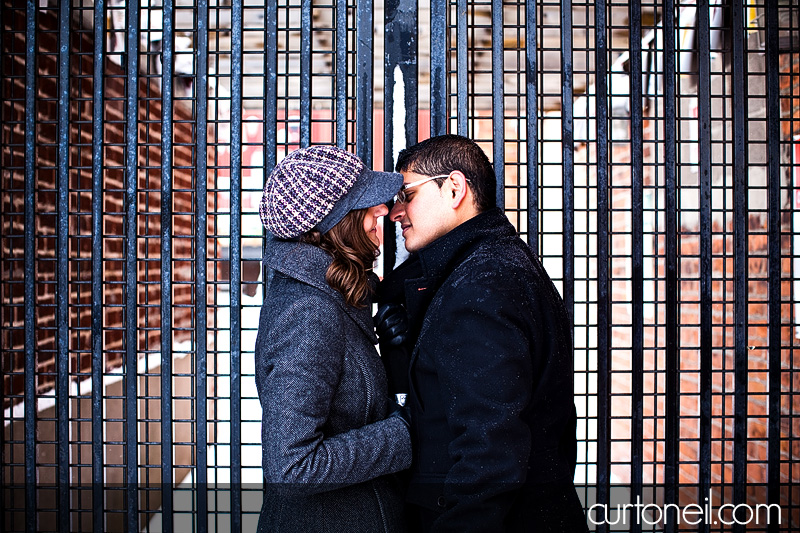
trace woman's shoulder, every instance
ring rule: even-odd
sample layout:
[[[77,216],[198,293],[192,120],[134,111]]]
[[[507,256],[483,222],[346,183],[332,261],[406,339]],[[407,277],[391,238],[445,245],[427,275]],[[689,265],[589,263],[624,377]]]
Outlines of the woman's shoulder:
[[[284,306],[299,309],[320,310],[332,315],[341,313],[341,306],[330,293],[284,273],[275,272],[269,286],[267,296],[264,303],[276,306]]]

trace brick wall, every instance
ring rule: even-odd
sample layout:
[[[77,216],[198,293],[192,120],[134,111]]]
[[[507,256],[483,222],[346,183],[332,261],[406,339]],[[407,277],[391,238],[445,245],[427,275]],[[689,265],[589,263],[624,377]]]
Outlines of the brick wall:
[[[37,79],[35,150],[35,227],[24,227],[24,117],[25,29],[24,8],[4,11],[2,99],[2,157],[0,181],[0,223],[3,232],[0,247],[0,278],[3,293],[0,308],[0,343],[3,349],[4,400],[7,406],[23,391],[22,371],[24,367],[24,231],[35,231],[35,251],[37,392],[51,388],[55,379],[56,339],[56,314],[57,234],[57,77],[57,16],[55,11],[40,11],[37,17]],[[88,372],[91,365],[91,322],[92,124],[93,70],[91,33],[71,32],[69,135],[69,242],[63,252],[69,254],[69,312],[71,372]],[[124,351],[125,211],[125,73],[112,61],[104,64],[103,233],[103,341],[104,363],[107,370],[121,365]],[[159,350],[161,321],[160,312],[160,164],[161,98],[157,81],[140,77],[137,230],[138,351]],[[176,343],[192,336],[192,294],[194,217],[194,121],[190,107],[176,101],[174,109],[173,202],[173,324]]]

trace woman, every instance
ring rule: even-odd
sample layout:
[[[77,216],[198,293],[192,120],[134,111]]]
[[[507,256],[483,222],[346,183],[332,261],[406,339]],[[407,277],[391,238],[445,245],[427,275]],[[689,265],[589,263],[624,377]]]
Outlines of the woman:
[[[407,419],[402,411],[390,407],[384,368],[377,353],[371,314],[371,291],[377,278],[371,271],[379,247],[377,220],[389,211],[385,205],[402,186],[402,175],[370,171],[356,156],[335,147],[317,146],[292,152],[278,164],[266,182],[260,211],[263,224],[277,238],[269,244],[265,261],[273,271],[262,309],[256,347],[256,381],[262,408],[262,451],[266,489],[258,531],[293,531],[370,532],[403,530],[402,502],[392,474],[408,467],[412,458]]]

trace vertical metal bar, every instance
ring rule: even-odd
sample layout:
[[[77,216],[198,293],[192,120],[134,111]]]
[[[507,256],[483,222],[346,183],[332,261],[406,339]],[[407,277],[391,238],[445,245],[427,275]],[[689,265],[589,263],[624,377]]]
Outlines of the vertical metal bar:
[[[643,302],[643,162],[642,58],[641,43],[641,0],[633,0],[629,5],[629,15],[631,38],[629,42],[631,114],[631,217],[632,221],[631,234],[632,247],[631,251],[632,271],[631,279],[632,289],[632,299],[631,406],[633,415],[631,421],[631,482],[631,501],[640,501],[642,494],[643,464],[643,337],[644,333],[643,320],[644,307]],[[642,525],[637,521],[630,525],[632,533],[639,533]]]
[[[418,119],[417,114],[418,87],[417,80],[417,0],[388,0],[386,4],[385,35],[385,79],[384,113],[386,124],[384,136],[384,171],[394,171],[395,148],[400,149],[414,144],[417,140]],[[390,267],[396,263],[396,224],[386,219],[384,223],[384,264]],[[401,126],[394,119],[396,105],[404,112],[397,114],[403,117]],[[396,90],[395,77],[399,74],[402,91]],[[399,135],[404,132],[404,138]]]
[[[446,44],[447,22],[447,0],[431,0],[430,5],[431,26],[430,45],[430,63],[431,67],[430,80],[430,130],[431,137],[447,133],[447,87],[446,78],[447,72],[446,67],[447,51]]]
[[[242,442],[241,426],[242,422],[241,409],[242,392],[241,381],[241,304],[241,202],[242,190],[241,177],[242,153],[241,149],[242,133],[243,49],[243,0],[232,0],[231,37],[232,41],[231,60],[231,135],[230,148],[231,154],[230,185],[230,333],[231,381],[230,385],[231,405],[231,468],[231,532],[242,532],[242,462],[241,458]]]
[[[561,5],[561,39],[562,127],[563,217],[563,299],[567,308],[571,322],[574,317],[574,243],[573,239],[574,225],[574,212],[573,189],[574,174],[573,111],[573,70],[572,47],[572,0],[564,0]]]
[[[263,146],[264,160],[264,181],[277,163],[277,78],[278,74],[277,61],[277,34],[278,0],[267,0],[265,7],[265,65],[264,110],[264,142]],[[266,295],[267,288],[271,275],[266,263],[262,263],[262,294]],[[262,257],[269,245],[270,237],[269,232],[264,232],[264,238],[262,246]]]
[[[0,435],[0,464],[7,465],[7,442],[11,435],[4,430]],[[0,69],[0,101],[5,101],[9,96],[6,83],[6,77],[11,77],[11,73]],[[6,43],[6,31],[4,23],[4,5],[0,9],[0,43]],[[9,484],[10,477],[8,469],[4,468],[0,471],[0,486],[5,487]],[[12,392],[4,387],[0,387],[0,403],[6,405],[7,397]],[[6,411],[2,410],[0,417],[0,422],[5,429],[7,420],[11,423],[11,412],[6,417]],[[7,51],[5,46],[0,46],[0,65],[5,64]],[[6,524],[6,509],[4,505],[0,512],[0,523]],[[7,183],[13,183],[18,170],[8,173]],[[8,141],[4,137],[0,142],[0,148],[4,154]],[[4,503],[8,501],[5,489],[0,489],[0,497]],[[5,156],[0,153],[0,165],[5,161]],[[25,215],[25,198],[23,193],[23,218]],[[6,251],[0,254],[0,259],[5,259]],[[25,279],[23,274],[23,294],[25,289],[24,283]],[[4,178],[0,177],[0,185]],[[29,43],[26,43],[26,48],[29,48]],[[23,173],[23,183],[26,181]],[[23,250],[23,263],[25,255]],[[18,396],[15,401],[19,400]]]
[[[71,0],[60,0],[59,7],[58,126],[57,213],[57,292],[57,363],[58,373],[56,390],[58,419],[57,426],[57,452],[58,522],[59,530],[66,533],[69,529],[70,504],[69,495],[69,383],[70,358],[69,339],[69,163],[69,76]]]
[[[373,105],[372,101],[373,93],[373,0],[361,0],[357,5],[357,67],[356,132],[356,153],[370,169],[372,165],[372,125]]]
[[[610,439],[611,435],[610,418],[610,328],[609,324],[610,308],[609,283],[609,212],[608,97],[607,77],[608,61],[607,36],[607,8],[605,0],[598,0],[595,6],[595,70],[597,189],[597,330],[597,503],[608,505],[610,484]],[[608,524],[599,525],[598,531],[603,532],[608,531]]]
[[[301,147],[309,146],[311,139],[311,70],[312,66],[311,61],[312,4],[312,0],[301,0],[301,34],[300,57],[300,143]]]
[[[539,183],[538,179],[539,165],[538,106],[537,55],[538,51],[536,5],[536,0],[526,0],[526,35],[525,39],[526,47],[526,116],[527,140],[526,144],[527,158],[527,164],[528,226],[528,243],[534,250],[538,250],[539,222],[539,206],[538,195]]]
[[[457,45],[456,49],[457,59],[457,66],[456,70],[457,78],[457,131],[459,135],[465,136],[469,136],[468,127],[468,105],[467,101],[468,91],[468,41],[467,34],[468,30],[467,21],[467,0],[457,0],[456,19]],[[501,17],[501,32],[502,30],[502,15]],[[493,11],[495,8],[493,1]],[[494,15],[492,19],[494,25]]]
[[[335,51],[336,63],[336,144],[339,148],[346,149],[347,143],[347,40],[348,27],[347,20],[348,11],[347,0],[337,0],[336,16],[337,20],[336,29],[336,47]],[[388,101],[388,96],[384,99]]]
[[[769,272],[769,372],[768,376],[769,386],[768,402],[769,406],[768,429],[768,492],[767,497],[770,510],[768,532],[776,533],[779,529],[778,513],[774,512],[772,505],[780,505],[780,483],[781,433],[780,429],[781,409],[781,279],[781,229],[780,218],[781,174],[780,155],[781,119],[778,18],[778,8],[776,2],[768,2],[766,6],[766,38],[767,126],[769,143],[767,147],[768,153],[768,175]]]
[[[394,112],[395,84],[394,80],[395,72],[399,67],[402,52],[403,28],[401,27],[403,14],[399,12],[400,0],[385,0],[384,23],[385,28],[384,39],[384,133],[383,137],[384,155],[384,170],[392,172],[394,165],[394,145],[395,129]],[[396,224],[392,222],[386,216],[384,220],[383,235],[383,257],[387,272],[394,265],[396,257]],[[398,104],[403,105],[404,101]]]
[[[664,50],[663,55],[664,125],[665,225],[664,233],[665,247],[664,259],[665,263],[665,309],[666,317],[665,340],[666,357],[665,364],[666,373],[665,410],[665,504],[677,504],[679,433],[680,409],[678,338],[678,307],[677,256],[678,252],[677,221],[677,131],[675,118],[677,114],[676,95],[676,41],[674,0],[665,0],[663,11],[663,22]],[[672,510],[664,529],[670,533],[676,532],[677,517]]]
[[[138,92],[139,88],[138,67],[139,43],[139,2],[129,2],[127,6],[127,60],[125,68],[127,73],[126,100],[126,147],[125,151],[126,163],[126,188],[125,197],[126,219],[126,249],[125,253],[126,277],[125,316],[126,320],[125,345],[126,349],[125,362],[125,448],[127,519],[128,531],[136,531],[138,527],[138,463],[137,458],[138,444],[137,427],[138,423],[137,404],[137,339],[138,335],[137,320],[137,205],[138,170]]]
[[[36,174],[34,158],[35,154],[36,78],[36,29],[37,1],[27,0],[26,6],[25,117],[25,175],[24,184],[25,206],[24,210],[25,224],[24,238],[25,244],[24,256],[25,342],[24,401],[25,419],[24,423],[25,491],[25,528],[27,533],[31,533],[37,530],[36,515],[36,446],[35,442],[36,424],[36,372],[35,289],[35,214],[36,198],[35,194]]]
[[[504,60],[503,56],[504,50],[504,42],[503,27],[504,23],[503,8],[503,0],[492,0],[492,96],[493,118],[493,164],[497,180],[496,187],[496,205],[504,210],[505,205],[505,174],[504,95]]]
[[[164,0],[162,16],[162,73],[161,176],[161,340],[161,465],[162,527],[166,533],[174,531],[173,510],[173,426],[172,362],[173,358],[172,345],[172,223],[173,185],[172,181],[173,153],[173,118],[174,22],[174,0]]]
[[[195,202],[196,218],[195,237],[196,262],[195,287],[196,344],[196,366],[195,370],[197,395],[196,400],[196,466],[198,491],[197,496],[197,525],[199,533],[205,533],[208,529],[207,469],[208,461],[207,446],[208,442],[207,383],[207,206],[207,107],[208,87],[207,83],[208,69],[208,21],[209,17],[208,0],[199,0],[197,18],[197,82],[196,86],[197,110],[196,122],[197,128]]]
[[[400,0],[403,8],[403,15],[401,27],[401,34],[403,40],[401,72],[405,81],[405,124],[406,146],[410,146],[416,143],[418,139],[418,72],[417,67],[418,51],[417,47],[418,23],[418,0]]]
[[[103,205],[103,129],[104,86],[103,77],[104,55],[103,51],[106,27],[105,8],[105,0],[96,0],[94,6],[93,94],[92,115],[92,286],[92,401],[92,527],[94,531],[102,531],[104,526],[103,483],[103,390],[103,338],[102,334],[103,320],[102,289],[103,265],[102,209]]]
[[[735,272],[734,293],[735,346],[734,389],[733,496],[734,505],[746,502],[747,460],[748,358],[747,349],[748,278],[748,234],[747,145],[746,140],[747,122],[745,111],[746,105],[731,105],[733,116],[733,173],[734,217],[734,268]],[[744,6],[742,0],[733,0],[731,12],[732,18],[732,102],[745,102],[747,97],[745,81],[746,69],[744,34]],[[738,521],[733,531],[744,531],[744,522]],[[774,263],[770,256],[770,266]]]
[[[712,256],[711,178],[710,61],[709,0],[699,0],[697,9],[698,79],[698,142],[700,198],[700,392],[700,459],[699,472],[700,476],[698,501],[705,501],[710,490],[711,468],[712,373],[712,361],[710,356],[712,348]],[[706,518],[700,526],[701,531],[708,532],[710,524]]]
[[[278,0],[267,0],[265,7],[265,60],[264,115],[264,173],[265,179],[277,163],[276,139],[277,123],[277,32]],[[266,276],[262,279],[266,280]]]

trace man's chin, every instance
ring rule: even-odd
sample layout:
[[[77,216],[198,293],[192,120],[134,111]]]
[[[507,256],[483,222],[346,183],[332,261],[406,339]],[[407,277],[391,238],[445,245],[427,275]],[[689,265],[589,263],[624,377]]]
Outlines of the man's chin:
[[[414,243],[410,244],[409,243],[407,239],[404,244],[405,248],[408,253],[414,253],[419,250],[420,247],[413,244]]]

